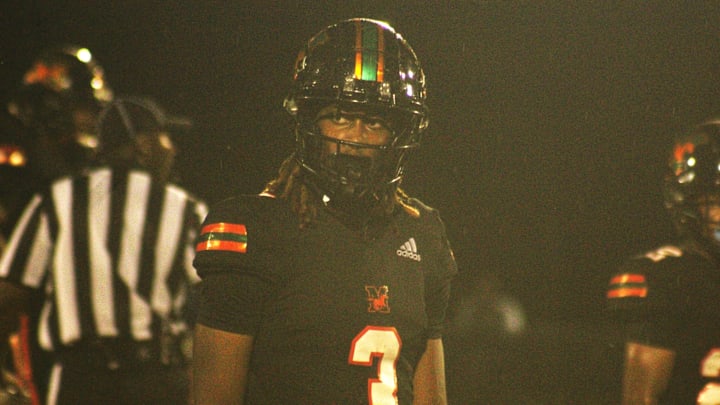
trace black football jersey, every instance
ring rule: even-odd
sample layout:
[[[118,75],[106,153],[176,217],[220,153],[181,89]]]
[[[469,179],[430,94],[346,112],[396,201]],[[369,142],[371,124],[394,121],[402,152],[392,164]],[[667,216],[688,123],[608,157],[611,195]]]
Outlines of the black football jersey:
[[[261,195],[229,199],[211,211],[203,225],[194,265],[203,279],[198,321],[210,327],[255,336],[246,401],[251,404],[412,404],[412,375],[428,339],[441,337],[451,281],[457,270],[443,225],[436,211],[416,201],[420,215],[418,219],[401,211],[371,239],[345,226],[326,211],[320,210],[315,222],[307,229],[299,229],[297,219],[283,201]]]
[[[673,246],[665,246],[628,261],[611,280],[607,295],[608,306],[618,318],[627,323],[627,339],[638,343],[670,349],[676,352],[675,366],[665,394],[661,400],[661,404],[720,404],[720,307],[718,298],[720,294],[720,269],[717,263],[707,256],[695,251]]]

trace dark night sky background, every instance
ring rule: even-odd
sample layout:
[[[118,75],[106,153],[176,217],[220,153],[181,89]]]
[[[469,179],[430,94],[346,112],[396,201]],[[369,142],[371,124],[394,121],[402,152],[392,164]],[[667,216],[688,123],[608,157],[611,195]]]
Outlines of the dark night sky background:
[[[545,382],[528,382],[534,377],[502,377],[495,387],[449,385],[458,403],[486,403],[476,398],[506,383],[536,399],[526,403],[592,403],[591,397],[613,389],[598,386],[609,374],[587,369],[606,359],[600,330],[603,292],[608,276],[624,257],[667,239],[671,229],[663,210],[659,185],[671,137],[720,112],[720,2],[636,1],[225,1],[106,1],[4,1],[0,7],[0,67],[2,92],[13,88],[35,54],[52,43],[69,42],[88,46],[99,60],[117,94],[149,94],[171,111],[194,119],[194,131],[179,140],[184,182],[210,203],[232,194],[258,191],[293,146],[282,104],[296,53],[307,38],[328,24],[350,17],[365,16],[389,21],[412,44],[426,68],[432,121],[423,147],[414,158],[404,185],[407,191],[441,210],[462,272],[457,297],[511,295],[523,304],[536,335],[521,345],[536,355],[522,361],[538,363]],[[481,381],[499,367],[505,373],[528,372],[524,365],[510,365],[518,351],[504,344],[471,372],[454,363],[454,353],[472,354],[485,349],[461,347],[448,337],[449,379]],[[461,329],[480,347],[488,337],[481,320],[472,328]],[[553,349],[572,347],[574,355]]]

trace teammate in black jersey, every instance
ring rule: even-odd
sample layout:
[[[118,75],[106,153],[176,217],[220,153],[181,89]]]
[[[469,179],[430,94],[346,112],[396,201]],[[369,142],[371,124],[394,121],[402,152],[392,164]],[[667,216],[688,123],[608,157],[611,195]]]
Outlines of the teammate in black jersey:
[[[720,404],[720,302],[718,296],[720,283],[720,120],[712,120],[704,123],[676,141],[670,160],[670,170],[664,181],[665,203],[679,231],[678,244],[665,246],[630,259],[611,280],[607,296],[610,309],[628,325],[622,393],[623,404]]]
[[[199,280],[192,267],[193,249],[199,226],[206,213],[206,206],[185,189],[165,181],[174,153],[167,116],[153,103],[146,99],[120,98],[109,105],[100,116],[98,158],[104,163],[83,173],[54,179],[47,188],[33,196],[19,219],[0,261],[0,340],[15,328],[18,315],[30,305],[31,291],[42,294],[42,306],[36,328],[40,346],[52,356],[53,364],[43,404],[184,404],[189,400],[189,380],[181,348],[190,322],[185,308],[190,288]]]
[[[406,195],[399,187],[408,155],[419,145],[421,134],[427,125],[424,74],[411,47],[393,28],[379,21],[353,18],[328,27],[309,40],[297,59],[292,89],[284,104],[296,121],[296,151],[281,165],[278,177],[268,183],[262,194],[229,199],[212,208],[202,228],[194,265],[203,279],[194,348],[194,398],[197,404],[379,404],[446,403],[442,330],[451,282],[457,267],[437,211]]]

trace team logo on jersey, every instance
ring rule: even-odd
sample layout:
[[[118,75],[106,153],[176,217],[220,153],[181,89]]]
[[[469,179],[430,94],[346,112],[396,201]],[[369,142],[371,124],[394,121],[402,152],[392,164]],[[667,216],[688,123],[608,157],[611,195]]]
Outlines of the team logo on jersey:
[[[611,279],[609,289],[607,293],[607,298],[621,298],[632,297],[643,298],[647,296],[648,288],[646,282],[645,276],[641,274],[625,273],[616,276]]]
[[[414,238],[412,237],[398,248],[396,252],[397,256],[408,258],[412,260],[420,262],[422,258],[418,252],[416,243]]]
[[[199,237],[199,241],[196,245],[196,252],[207,251],[228,251],[242,253],[247,253],[247,231],[244,224],[234,224],[221,222],[206,225],[202,229]]]
[[[367,300],[369,304],[368,308],[368,312],[373,313],[390,313],[389,298],[389,290],[387,286],[365,286],[367,296]]]

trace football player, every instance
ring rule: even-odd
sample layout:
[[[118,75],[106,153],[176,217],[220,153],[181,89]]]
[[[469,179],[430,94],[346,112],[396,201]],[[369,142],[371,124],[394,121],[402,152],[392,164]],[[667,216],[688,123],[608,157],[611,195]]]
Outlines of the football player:
[[[669,162],[669,170],[664,182],[665,204],[678,230],[679,237],[676,244],[664,246],[630,259],[611,280],[607,294],[608,306],[626,325],[626,336],[622,390],[622,404],[720,404],[720,306],[717,299],[720,283],[720,120],[709,120],[675,141]]]
[[[428,123],[424,72],[411,46],[389,24],[369,19],[351,19],[329,26],[310,39],[297,58],[291,90],[284,105],[295,120],[296,151],[280,166],[279,174],[259,195],[230,198],[216,205],[205,220],[196,249],[195,267],[203,278],[194,346],[194,398],[197,404],[379,404],[446,403],[442,329],[451,281],[456,273],[456,265],[438,211],[405,194],[400,187],[407,159],[417,146]]]

